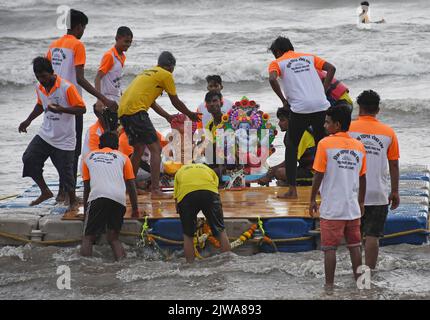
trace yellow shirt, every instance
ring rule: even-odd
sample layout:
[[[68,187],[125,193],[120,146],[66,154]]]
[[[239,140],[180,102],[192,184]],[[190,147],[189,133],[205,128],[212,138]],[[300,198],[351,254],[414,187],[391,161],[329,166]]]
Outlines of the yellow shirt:
[[[222,123],[218,124],[219,125],[214,125],[214,120],[213,118],[206,124],[205,128],[211,132],[212,134],[214,144],[216,140],[216,137],[217,129],[221,129],[223,127]]]
[[[297,160],[301,160],[300,159],[308,148],[315,147],[315,141],[312,135],[306,130],[305,131],[300,142],[298,147]]]
[[[219,181],[218,177],[214,171],[207,166],[203,164],[189,164],[181,167],[177,172],[175,176],[174,183],[174,197],[178,203],[188,194],[194,191],[201,190],[207,190],[218,194],[218,189]]]
[[[164,90],[170,95],[176,95],[176,89],[172,73],[160,67],[157,66],[146,70],[136,77],[128,87],[122,96],[119,103],[118,116],[120,117],[124,115],[132,115],[141,111],[148,111],[151,106]]]

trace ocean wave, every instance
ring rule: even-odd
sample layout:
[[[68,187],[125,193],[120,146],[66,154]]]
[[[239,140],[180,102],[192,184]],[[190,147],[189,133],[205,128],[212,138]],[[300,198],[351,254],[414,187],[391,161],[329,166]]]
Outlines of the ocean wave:
[[[24,251],[25,247],[22,246],[18,247],[5,246],[5,247],[0,248],[0,257],[18,257],[21,261],[25,261],[24,255],[25,257]]]
[[[269,78],[267,69],[272,57],[266,52],[265,47],[259,48],[254,45],[244,60],[244,52],[236,48],[229,47],[220,52],[204,54],[196,54],[196,48],[178,48],[173,51],[178,61],[174,74],[176,82],[180,84],[198,84],[204,81],[207,74],[220,74],[225,82],[234,83],[245,81],[265,82]],[[336,52],[319,55],[336,66],[336,78],[342,81],[350,81],[388,77],[419,77],[430,74],[430,52],[424,49],[411,52],[407,54],[400,54],[394,50],[390,52],[379,52],[357,55],[344,49]],[[36,39],[19,41],[13,40],[19,44],[15,45],[1,41],[9,50],[15,50],[18,54],[22,51],[22,57],[28,56],[28,61],[23,62],[22,58],[16,62],[5,56],[4,62],[0,67],[0,85],[29,85],[35,83],[30,63],[33,56],[29,56],[28,50],[23,47],[29,47],[34,51]],[[157,47],[149,54],[145,46],[152,46],[148,40],[148,44],[131,49],[127,55],[128,59],[126,63],[124,77],[135,77],[145,69],[155,64],[157,52],[163,51]],[[98,68],[98,59],[106,48],[106,41],[112,42],[107,39],[99,39],[87,42],[88,50],[87,54],[88,62],[85,69],[88,78],[93,80]],[[208,46],[208,52],[214,52],[216,45]],[[42,45],[38,42],[37,47],[41,48],[36,52],[43,52]],[[50,41],[46,39],[46,48]],[[191,49],[194,53],[190,54]]]
[[[234,59],[221,63],[202,62],[200,63],[181,63],[176,68],[174,72],[175,83],[189,85],[205,83],[205,79],[208,74],[219,74],[225,83],[255,82],[262,83],[268,81],[267,61],[258,61],[253,62],[241,61],[241,59]],[[414,79],[419,78],[430,73],[430,61],[424,61],[417,56],[408,58],[409,63],[399,64],[397,68],[390,66],[390,57],[383,58],[386,64],[374,58],[358,61],[339,61],[334,63],[337,69],[336,78],[342,81],[349,83],[358,80],[372,79],[397,76],[398,77],[411,78],[410,81]],[[21,87],[27,85],[32,85],[36,83],[30,64],[21,65],[17,64],[3,64],[0,68],[0,85],[4,86],[8,85]],[[141,65],[128,63],[126,66],[124,74],[124,83],[126,83],[139,74],[145,69],[151,67],[151,65]],[[86,66],[86,76],[92,83],[98,68],[98,64],[90,64]],[[395,60],[394,56],[391,61]]]
[[[384,99],[381,103],[381,109],[386,110],[402,113],[423,113],[427,114],[430,110],[430,99]]]

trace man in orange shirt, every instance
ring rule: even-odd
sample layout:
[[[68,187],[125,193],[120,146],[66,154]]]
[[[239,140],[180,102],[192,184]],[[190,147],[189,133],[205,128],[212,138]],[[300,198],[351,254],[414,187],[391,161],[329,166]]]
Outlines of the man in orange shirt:
[[[351,113],[346,105],[332,106],[327,111],[325,126],[330,135],[320,141],[318,145],[313,168],[315,172],[310,201],[310,215],[314,216],[318,210],[316,198],[319,189],[321,193],[321,206],[319,207],[321,235],[321,249],[324,253],[325,276],[327,289],[333,289],[336,264],[336,250],[345,236],[350,255],[354,275],[357,280],[359,276],[358,269],[362,262],[361,251],[360,219],[364,210],[364,199],[366,191],[366,152],[363,144],[347,134],[351,120]]]
[[[23,172],[23,177],[31,177],[41,189],[41,195],[29,205],[32,206],[37,205],[53,196],[43,177],[43,168],[45,161],[50,157],[59,174],[60,183],[69,196],[71,209],[77,205],[75,193],[75,179],[73,173],[74,152],[76,144],[75,121],[75,115],[83,115],[86,111],[84,103],[75,86],[54,73],[51,62],[43,57],[38,57],[33,60],[33,70],[40,84],[36,89],[37,97],[37,103],[33,111],[19,127],[19,132],[26,132],[32,121],[44,113],[43,123],[38,133],[29,144],[23,156],[24,167]]]
[[[84,33],[89,18],[82,12],[77,10],[71,9],[68,16],[70,23],[68,27],[67,34],[59,39],[54,41],[50,46],[46,56],[51,62],[55,73],[64,79],[75,85],[80,95],[82,96],[82,87],[89,93],[101,101],[112,110],[116,110],[118,107],[116,102],[107,98],[94,88],[86,79],[84,75],[84,68],[86,61],[86,53],[84,44],[80,40]],[[76,137],[77,141],[75,149],[74,169],[75,181],[76,181],[79,157],[81,153],[82,143],[83,119],[83,115],[76,115]],[[63,187],[60,183],[60,192],[57,198],[58,202],[64,200],[64,195]]]
[[[380,98],[378,94],[373,90],[363,91],[356,100],[359,105],[359,118],[351,123],[349,131],[350,135],[363,143],[366,149],[368,164],[367,182],[365,204],[365,212],[362,218],[362,234],[366,237],[365,244],[365,262],[368,267],[375,270],[378,257],[379,247],[379,238],[384,235],[384,227],[388,212],[388,206],[391,202],[391,209],[397,208],[400,202],[399,191],[399,144],[394,130],[388,126],[378,121],[376,117],[380,110],[379,106]],[[391,181],[391,192],[388,184],[389,176]]]
[[[286,165],[287,181],[290,187],[288,192],[277,197],[288,199],[294,199],[298,198],[296,185],[297,171],[297,157],[298,147],[303,134],[308,127],[312,126],[316,145],[325,135],[324,124],[325,116],[325,112],[330,105],[325,93],[329,88],[336,70],[334,66],[317,56],[311,54],[295,52],[293,46],[288,38],[278,37],[272,44],[269,49],[276,58],[269,66],[269,81],[273,90],[280,99],[284,107],[290,112],[289,123],[288,146],[286,149],[285,161]],[[323,85],[318,75],[317,70],[323,70],[327,72]],[[282,90],[277,78],[281,79],[283,90]]]

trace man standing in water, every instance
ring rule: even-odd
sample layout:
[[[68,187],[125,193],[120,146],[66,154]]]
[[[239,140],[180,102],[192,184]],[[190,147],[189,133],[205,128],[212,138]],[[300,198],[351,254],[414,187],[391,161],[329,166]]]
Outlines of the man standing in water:
[[[324,261],[326,285],[327,289],[333,289],[336,264],[336,251],[344,236],[350,253],[354,277],[358,280],[359,274],[357,269],[362,263],[361,249],[360,220],[364,210],[364,199],[366,191],[366,152],[362,143],[349,136],[347,132],[350,126],[351,114],[347,106],[341,105],[328,108],[325,122],[325,126],[330,135],[322,140],[318,145],[313,168],[315,172],[310,201],[310,215],[314,217],[318,210],[318,206],[316,202],[316,197],[319,189],[321,193],[321,205],[319,209],[321,234],[321,249],[324,253]]]
[[[174,80],[172,74],[176,64],[176,60],[171,52],[165,51],[160,54],[158,61],[158,65],[144,71],[134,79],[124,93],[120,100],[118,115],[128,137],[130,145],[134,147],[134,151],[131,159],[135,175],[136,175],[139,168],[140,161],[146,147],[150,150],[151,184],[152,199],[172,198],[160,190],[159,180],[160,176],[161,148],[155,129],[148,115],[148,110],[151,108],[170,123],[173,118],[154,101],[165,91],[168,93],[171,102],[176,109],[186,115],[193,121],[199,121],[199,113],[191,112],[179,98],[177,95]]]
[[[84,256],[91,256],[93,243],[97,236],[105,232],[107,226],[107,239],[110,244],[116,260],[125,257],[125,251],[119,239],[119,234],[123,224],[123,218],[126,211],[126,185],[128,191],[132,208],[132,217],[138,218],[139,214],[133,169],[129,158],[117,150],[119,143],[117,133],[109,131],[100,136],[99,149],[94,151],[87,155],[83,161],[84,203],[85,212],[84,235],[81,248],[81,254]]]
[[[388,212],[388,206],[391,202],[391,210],[395,209],[399,206],[400,200],[398,188],[399,188],[399,144],[394,130],[388,126],[378,121],[376,117],[380,110],[379,106],[380,98],[378,94],[374,90],[363,91],[356,100],[359,105],[359,118],[351,123],[349,131],[350,135],[363,143],[366,149],[368,166],[367,173],[367,182],[365,202],[365,211],[361,221],[362,225],[362,235],[366,237],[365,244],[365,264],[372,269],[376,269],[379,249],[379,238],[384,235],[384,227]],[[390,176],[391,184],[391,192],[388,185],[388,175]]]
[[[214,236],[220,241],[221,248],[221,252],[226,252],[231,250],[231,248],[226,231],[225,231],[222,205],[218,189],[219,183],[219,179],[216,173],[206,165],[202,164],[189,164],[181,167],[175,175],[174,186],[174,196],[178,213],[181,220],[184,238],[184,254],[188,263],[194,262],[195,255],[193,238],[196,231],[197,217],[198,213],[202,211],[206,218]]]
[[[37,97],[37,103],[33,111],[26,120],[19,125],[19,132],[25,132],[33,120],[44,112],[43,123],[38,133],[29,144],[23,156],[24,167],[23,172],[23,177],[31,177],[41,189],[41,195],[29,205],[31,206],[37,205],[53,196],[43,177],[43,169],[45,161],[50,157],[59,174],[60,182],[70,199],[70,208],[73,209],[77,204],[75,193],[75,179],[73,173],[74,152],[76,144],[75,115],[82,115],[87,111],[84,103],[75,86],[54,73],[51,62],[43,57],[38,57],[33,60],[33,69],[36,77],[40,84],[36,89]]]
[[[276,58],[269,66],[269,80],[272,88],[282,102],[284,106],[290,112],[288,128],[289,127],[288,139],[285,158],[287,178],[289,189],[287,193],[278,196],[279,198],[292,199],[298,198],[296,185],[297,167],[297,158],[298,146],[305,130],[311,125],[313,129],[315,141],[316,145],[325,135],[324,125],[325,117],[325,112],[330,105],[325,93],[329,89],[336,70],[334,66],[317,56],[311,54],[295,52],[293,46],[288,38],[282,37],[278,37],[271,45],[269,49]],[[326,76],[323,85],[318,75],[317,70],[322,70],[326,71]],[[282,80],[283,92],[278,81],[279,76]]]

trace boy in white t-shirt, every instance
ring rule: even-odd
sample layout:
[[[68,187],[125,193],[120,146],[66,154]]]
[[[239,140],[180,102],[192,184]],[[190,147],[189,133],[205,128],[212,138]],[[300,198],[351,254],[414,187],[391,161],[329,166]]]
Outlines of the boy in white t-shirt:
[[[320,141],[318,145],[313,168],[315,172],[310,201],[310,215],[314,216],[318,210],[316,198],[319,189],[321,193],[321,206],[319,207],[321,235],[321,249],[324,253],[325,276],[327,289],[332,289],[334,285],[334,279],[336,264],[336,250],[344,236],[350,253],[354,276],[358,279],[357,269],[362,263],[361,249],[360,219],[364,211],[364,201],[366,190],[366,152],[362,143],[347,134],[351,121],[351,113],[346,105],[332,106],[327,111],[325,126],[330,135]]]
[[[104,54],[99,67],[95,80],[95,88],[108,98],[118,103],[122,94],[121,81],[126,57],[124,53],[128,50],[132,43],[133,37],[132,31],[127,26],[122,26],[118,28],[115,39],[116,41],[115,45]],[[98,100],[95,106],[98,112],[103,112],[103,117],[109,130],[114,131],[118,128],[118,116],[116,111],[108,109],[103,103],[102,101]]]

